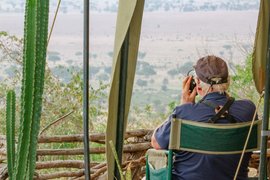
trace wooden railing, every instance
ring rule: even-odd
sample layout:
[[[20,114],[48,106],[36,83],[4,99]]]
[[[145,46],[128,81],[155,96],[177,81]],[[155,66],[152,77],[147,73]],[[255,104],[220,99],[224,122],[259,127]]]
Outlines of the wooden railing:
[[[36,168],[35,179],[49,179],[67,177],[74,179],[84,179],[84,167],[82,141],[83,143],[83,135],[66,135],[64,136],[43,136],[39,137],[38,142],[37,159]],[[140,179],[144,174],[142,168],[145,164],[145,160],[144,155],[146,150],[150,148],[150,138],[153,130],[137,130],[133,131],[128,131],[125,135],[125,143],[123,149],[124,154],[122,167],[125,171],[129,165],[133,173],[133,179]],[[89,138],[90,138],[90,142],[99,144],[99,147],[90,147],[90,155],[99,154],[105,154],[105,133],[100,133],[98,134],[91,134]],[[1,170],[0,175],[0,179],[5,179],[8,177],[6,165],[6,153],[5,138],[3,135],[0,139],[0,166]],[[106,174],[107,167],[105,162],[96,162],[90,161],[91,172],[91,179],[94,179]],[[43,148],[45,144],[50,144],[53,143],[80,143],[79,148],[64,148],[66,149],[58,148],[57,149],[51,148]],[[51,173],[47,173],[43,170],[45,170],[45,169]],[[73,159],[82,159],[80,160],[71,160]],[[47,160],[52,159],[54,160]]]

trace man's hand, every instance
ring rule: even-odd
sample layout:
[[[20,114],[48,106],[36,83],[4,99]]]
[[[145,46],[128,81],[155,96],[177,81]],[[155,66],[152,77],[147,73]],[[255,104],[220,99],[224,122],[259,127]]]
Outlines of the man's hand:
[[[195,86],[195,88],[194,88],[192,92],[191,93],[189,89],[192,77],[193,76],[188,76],[186,77],[185,77],[182,83],[182,91],[181,100],[181,104],[190,103],[195,103],[195,99],[197,91]]]

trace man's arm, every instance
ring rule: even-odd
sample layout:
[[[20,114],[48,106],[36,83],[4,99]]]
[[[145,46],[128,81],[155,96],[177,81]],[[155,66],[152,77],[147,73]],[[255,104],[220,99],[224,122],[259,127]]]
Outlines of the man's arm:
[[[170,132],[171,120],[170,122],[171,117],[170,115],[169,119],[162,124],[157,128],[155,130],[151,138],[151,146],[156,149],[164,149],[168,148]],[[192,79],[192,77],[190,76],[186,76],[188,77],[185,77],[182,83],[182,93],[181,104],[192,103],[196,102],[195,101],[196,92],[197,92],[195,87],[191,93],[189,90],[190,83]],[[159,144],[156,138],[157,137],[158,139],[161,144]]]
[[[170,116],[169,118],[155,129],[152,135],[151,140],[151,146],[156,149],[167,149],[168,147],[169,142],[170,128],[171,123]]]
[[[151,140],[151,146],[155,149],[161,149],[160,146],[157,141],[155,137],[155,135],[156,129],[152,135]]]

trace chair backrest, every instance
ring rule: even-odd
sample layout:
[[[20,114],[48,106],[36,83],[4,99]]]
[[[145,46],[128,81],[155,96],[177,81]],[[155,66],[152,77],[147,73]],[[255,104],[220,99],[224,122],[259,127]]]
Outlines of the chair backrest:
[[[242,152],[249,130],[251,122],[247,122],[230,124],[215,124],[199,122],[185,120],[179,119],[173,119],[171,126],[170,140],[169,149],[176,150],[182,150],[186,151],[203,153],[208,154],[231,154],[238,153]],[[254,122],[249,139],[246,150],[246,152],[251,151],[258,150],[260,145],[261,120],[259,120]]]
[[[193,152],[197,152],[207,154],[228,154],[241,153],[248,135],[249,130],[252,122],[237,123],[231,124],[215,124],[198,122],[178,119],[172,119],[170,138],[169,151],[151,149],[147,151],[146,174],[146,180],[169,180],[171,179],[173,152],[175,150],[181,150]],[[256,150],[258,150],[260,145],[261,120],[259,120],[254,122],[249,139],[245,152]],[[167,165],[165,168],[165,163]]]

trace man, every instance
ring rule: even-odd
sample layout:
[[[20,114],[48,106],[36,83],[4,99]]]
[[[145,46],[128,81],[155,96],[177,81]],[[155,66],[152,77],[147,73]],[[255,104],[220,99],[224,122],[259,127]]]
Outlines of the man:
[[[190,87],[193,77],[189,76],[183,80],[182,88],[181,105],[176,107],[173,113],[177,118],[208,123],[230,123],[251,121],[255,112],[255,106],[250,100],[238,100],[234,101],[226,92],[229,86],[229,81],[228,68],[226,62],[220,58],[215,56],[207,56],[198,60],[194,67],[197,77],[195,77],[196,86],[191,92]],[[240,154],[228,155],[211,155],[182,151],[178,152],[174,161],[173,172],[173,179],[194,180],[232,180],[236,171],[240,157]],[[156,149],[168,149],[170,129],[172,114],[163,124],[156,129],[152,137],[151,145]],[[238,175],[238,180],[242,180],[247,179],[248,165],[251,153],[245,153]],[[227,109],[222,116],[217,117],[217,114],[225,105]],[[199,102],[195,103],[195,99],[196,93],[203,98]]]

